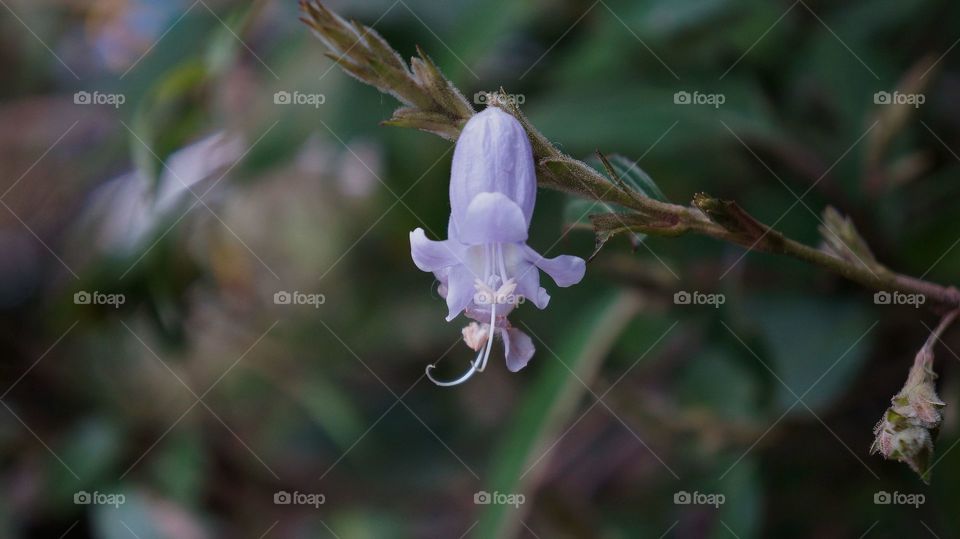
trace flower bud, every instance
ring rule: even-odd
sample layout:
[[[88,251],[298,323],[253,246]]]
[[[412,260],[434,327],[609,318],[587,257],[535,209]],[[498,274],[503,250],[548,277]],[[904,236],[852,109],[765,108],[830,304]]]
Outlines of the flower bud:
[[[930,339],[919,351],[904,386],[898,394],[892,398],[891,405],[874,429],[875,439],[871,447],[871,453],[879,453],[886,458],[905,463],[920,476],[923,481],[929,482],[929,470],[934,450],[933,439],[936,435],[942,422],[941,410],[945,405],[936,393],[935,382],[937,376],[932,369],[933,356],[932,347],[934,339]]]

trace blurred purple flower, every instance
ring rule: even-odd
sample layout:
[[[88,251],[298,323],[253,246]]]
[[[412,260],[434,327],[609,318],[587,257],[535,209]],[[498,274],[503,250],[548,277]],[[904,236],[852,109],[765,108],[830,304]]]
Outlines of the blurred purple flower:
[[[420,227],[410,233],[413,260],[419,269],[434,273],[440,283],[440,294],[446,299],[448,310],[447,322],[463,313],[480,324],[472,323],[463,329],[464,341],[478,353],[469,370],[456,380],[441,382],[431,376],[432,365],[427,367],[427,376],[438,385],[458,385],[484,369],[489,356],[494,334],[498,333],[503,340],[508,370],[515,372],[523,368],[536,350],[529,336],[510,325],[507,316],[517,305],[529,300],[541,310],[547,306],[550,296],[540,285],[539,270],[543,270],[562,288],[578,283],[585,274],[585,260],[565,254],[548,260],[525,244],[536,198],[536,180],[532,149],[525,130],[514,117],[498,108],[490,107],[468,120],[456,144],[452,166],[450,188],[451,215],[448,226],[448,240],[430,241]]]

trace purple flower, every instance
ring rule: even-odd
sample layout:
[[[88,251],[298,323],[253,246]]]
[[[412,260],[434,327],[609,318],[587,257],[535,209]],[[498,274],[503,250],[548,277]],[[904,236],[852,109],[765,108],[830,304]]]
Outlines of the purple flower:
[[[532,149],[525,130],[514,117],[498,108],[490,107],[468,120],[457,141],[452,164],[450,187],[451,214],[448,226],[448,240],[430,241],[420,227],[410,233],[412,256],[415,264],[421,270],[434,273],[440,283],[439,292],[446,300],[448,308],[447,322],[462,313],[474,320],[463,331],[465,342],[478,353],[469,370],[456,380],[441,382],[431,376],[432,365],[427,367],[427,376],[437,385],[456,385],[464,382],[477,372],[482,372],[488,360],[494,335],[499,334],[503,341],[508,369],[515,373],[529,362],[535,349],[530,337],[510,324],[506,317],[518,304],[529,301],[541,310],[547,306],[550,296],[540,285],[539,270],[543,270],[562,288],[578,283],[585,273],[585,260],[565,254],[548,260],[525,244],[536,198],[536,180]]]

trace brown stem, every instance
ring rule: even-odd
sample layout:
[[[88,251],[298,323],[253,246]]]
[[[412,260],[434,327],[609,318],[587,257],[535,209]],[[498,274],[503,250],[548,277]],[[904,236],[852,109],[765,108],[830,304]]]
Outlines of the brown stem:
[[[689,221],[687,230],[721,240],[739,244],[750,250],[790,256],[821,267],[868,288],[884,291],[921,294],[935,303],[954,309],[960,307],[960,290],[952,286],[948,287],[885,269],[873,269],[857,263],[842,259],[831,254],[785,237],[779,232],[769,229],[761,238],[751,241],[745,241],[724,228],[709,221],[705,222],[695,214],[691,208],[681,208]],[[656,233],[656,230],[646,230],[647,233]]]
[[[936,342],[955,320],[960,313],[960,309],[954,309],[943,316],[939,324],[932,332],[925,344],[926,347],[932,350],[932,348]]]
[[[787,255],[813,264],[872,289],[921,294],[934,303],[954,309],[960,308],[960,290],[894,272],[880,266],[871,267],[801,244],[760,223],[733,203],[703,197],[689,207],[654,200],[624,188],[586,164],[563,153],[532,125],[515,104],[506,100],[496,104],[515,116],[527,131],[537,164],[538,184],[543,187],[564,191],[586,198],[612,203],[636,211],[603,220],[608,232],[634,230],[654,235],[671,236],[692,232],[740,245],[752,250]],[[372,29],[355,22],[348,22],[328,10],[315,0],[300,0],[303,19],[321,38],[331,51],[333,59],[346,71],[358,79],[398,98],[407,105],[396,112],[391,125],[417,128],[455,140],[463,124],[473,113],[473,109],[463,96],[418,47],[419,58],[414,58],[408,67],[383,38]]]

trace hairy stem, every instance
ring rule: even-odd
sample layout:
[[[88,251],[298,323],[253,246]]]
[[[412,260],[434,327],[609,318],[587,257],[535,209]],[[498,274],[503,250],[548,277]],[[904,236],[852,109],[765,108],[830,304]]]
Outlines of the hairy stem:
[[[790,239],[785,238],[780,249],[771,249],[770,252],[785,254],[815,264],[843,277],[869,288],[885,291],[913,294],[921,294],[935,303],[950,307],[960,306],[960,291],[953,287],[947,287],[884,269],[879,271],[848,261]]]
[[[873,260],[871,255],[849,249],[845,240],[836,237],[852,256],[844,257],[797,242],[759,222],[732,201],[723,201],[698,193],[690,207],[652,199],[629,189],[582,162],[563,153],[532,125],[515,104],[501,92],[488,94],[488,102],[514,115],[527,131],[537,163],[538,185],[590,199],[618,205],[633,211],[590,216],[597,230],[608,235],[629,230],[659,236],[676,236],[690,232],[741,245],[749,250],[787,255],[820,267],[871,289],[922,295],[933,305],[955,309],[960,307],[960,290],[891,271]],[[301,0],[302,19],[329,49],[328,56],[350,75],[395,97],[404,104],[385,125],[417,128],[455,141],[463,125],[475,112],[471,105],[422,50],[407,64],[376,31],[359,23],[346,21],[315,0]]]

